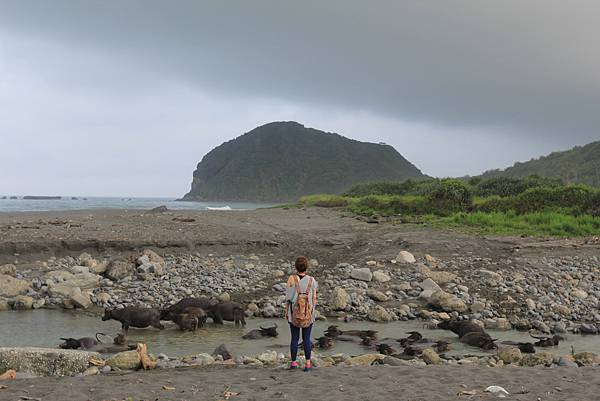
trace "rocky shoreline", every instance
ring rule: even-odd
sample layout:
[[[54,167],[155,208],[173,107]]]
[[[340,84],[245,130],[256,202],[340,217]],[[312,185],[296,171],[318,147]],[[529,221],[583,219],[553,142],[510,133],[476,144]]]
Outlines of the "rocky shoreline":
[[[474,256],[459,256],[442,260],[426,254],[416,256],[406,251],[400,251],[395,259],[365,260],[362,265],[345,263],[328,266],[321,265],[316,259],[311,259],[311,270],[320,282],[318,313],[323,318],[368,320],[377,322],[420,319],[432,327],[442,320],[467,319],[480,321],[487,329],[506,330],[536,330],[543,333],[598,333],[600,285],[593,277],[599,272],[600,257],[579,258],[575,257],[550,258],[542,257],[537,262],[506,259],[498,261]],[[128,259],[108,259],[83,253],[77,257],[52,258],[39,264],[36,269],[22,270],[11,264],[0,265],[0,310],[57,307],[69,309],[110,308],[134,305],[162,308],[185,297],[207,295],[226,301],[233,299],[245,303],[247,317],[281,317],[283,312],[285,280],[292,271],[292,262],[275,257],[251,255],[218,256],[193,254],[160,256],[153,250],[147,249]]]

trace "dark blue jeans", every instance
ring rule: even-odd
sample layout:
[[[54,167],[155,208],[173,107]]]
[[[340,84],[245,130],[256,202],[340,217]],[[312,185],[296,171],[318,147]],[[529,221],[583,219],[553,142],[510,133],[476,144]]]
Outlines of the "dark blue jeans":
[[[297,327],[290,323],[289,322],[291,334],[291,342],[290,346],[291,354],[291,360],[296,361],[298,349],[298,344],[300,336],[300,331],[302,331],[303,347],[306,359],[309,360],[311,359],[312,344],[311,343],[311,336],[312,324],[306,328],[302,328]]]

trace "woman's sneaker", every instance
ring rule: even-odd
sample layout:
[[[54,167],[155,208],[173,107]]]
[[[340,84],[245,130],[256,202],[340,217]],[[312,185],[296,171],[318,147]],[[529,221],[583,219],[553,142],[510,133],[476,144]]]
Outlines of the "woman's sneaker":
[[[312,364],[309,362],[308,361],[305,365],[305,366],[303,370],[305,372],[311,372],[312,370]]]
[[[290,363],[289,370],[294,370],[298,369],[298,363],[295,361],[294,361]]]

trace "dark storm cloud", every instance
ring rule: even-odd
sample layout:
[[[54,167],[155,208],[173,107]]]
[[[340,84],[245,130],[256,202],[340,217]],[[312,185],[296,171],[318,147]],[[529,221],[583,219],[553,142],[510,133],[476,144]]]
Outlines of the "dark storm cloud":
[[[390,143],[426,173],[438,176],[472,174],[598,139],[600,92],[600,53],[595,42],[600,32],[600,3],[596,1],[514,0],[480,1],[370,1],[356,0],[302,1],[262,0],[168,1],[0,0],[0,159],[6,167],[0,175],[0,193],[53,193],[79,195],[182,195],[188,189],[194,165],[213,147],[263,123],[276,120],[292,120],[361,140]]]
[[[274,97],[294,101],[364,110],[397,118],[444,125],[505,127],[514,132],[547,137],[570,135],[586,138],[596,134],[600,119],[596,109],[600,101],[600,56],[596,42],[600,28],[600,3],[593,1],[368,1],[213,1],[5,1],[0,4],[0,31],[70,44],[77,51],[90,49],[132,65],[144,74],[153,73],[164,79],[194,84],[204,89],[241,95]]]

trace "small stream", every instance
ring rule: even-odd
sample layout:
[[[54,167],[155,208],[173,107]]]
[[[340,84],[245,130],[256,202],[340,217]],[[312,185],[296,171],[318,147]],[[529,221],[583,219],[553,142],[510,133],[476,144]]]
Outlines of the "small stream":
[[[270,349],[287,354],[290,337],[287,323],[282,319],[248,319],[246,328],[235,328],[232,323],[227,323],[223,326],[215,326],[210,323],[195,333],[178,331],[173,324],[164,323],[167,327],[163,330],[151,328],[143,329],[129,328],[129,342],[143,341],[147,343],[151,353],[155,354],[163,353],[171,357],[204,353],[211,353],[219,344],[226,343],[235,354],[253,356]],[[9,311],[0,313],[0,347],[22,347],[27,346],[56,348],[60,342],[60,337],[93,337],[98,331],[113,336],[120,330],[120,323],[112,320],[104,322],[99,317],[73,311],[40,309],[29,311]],[[420,321],[401,321],[382,324],[360,321],[348,323],[329,321],[331,322],[317,322],[313,334],[313,338],[319,337],[330,324],[337,324],[341,330],[358,329],[370,329],[379,331],[379,338],[404,338],[407,331],[416,330],[421,332],[425,337],[446,340],[452,343],[450,354],[462,354],[482,355],[487,352],[461,344],[453,333],[443,330],[426,330]],[[558,347],[546,348],[537,350],[547,350],[557,355],[571,354],[571,345],[578,352],[587,351],[600,353],[600,336],[587,336],[570,334]],[[279,329],[279,337],[256,340],[242,340],[241,336],[250,329],[257,328],[261,325],[267,326],[277,322]],[[333,348],[319,353],[326,355],[340,353],[356,355],[375,351],[358,344],[343,342],[336,342]],[[501,340],[532,341],[527,333],[519,332],[514,331],[490,331],[491,336]]]

